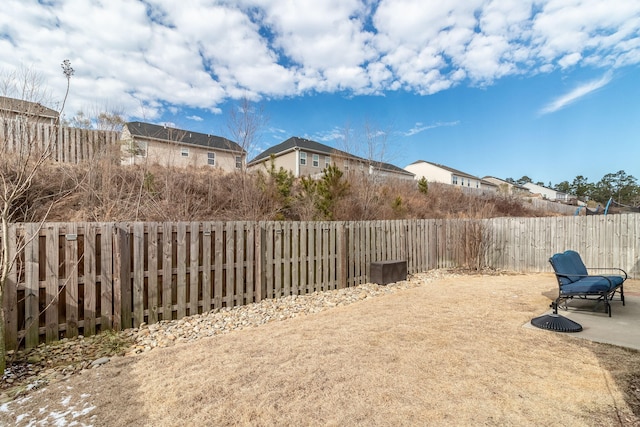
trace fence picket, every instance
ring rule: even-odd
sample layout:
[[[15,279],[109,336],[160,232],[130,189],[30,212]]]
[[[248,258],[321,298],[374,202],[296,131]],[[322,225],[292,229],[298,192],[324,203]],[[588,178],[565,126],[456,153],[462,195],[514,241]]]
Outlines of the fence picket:
[[[162,239],[163,243],[162,258],[162,320],[173,320],[173,254],[173,227],[172,223],[164,222],[162,228]]]
[[[69,337],[76,337],[78,334],[78,285],[78,245],[77,226],[73,223],[68,223],[65,227],[67,233],[65,237],[65,270],[66,274],[64,288],[65,288],[66,314],[66,332]]]
[[[198,309],[200,297],[199,286],[199,265],[201,265],[200,250],[199,252],[200,244],[199,240],[200,236],[200,222],[192,222],[190,225],[190,254],[189,277],[189,315],[198,314]]]
[[[209,222],[203,222],[202,245],[202,309],[203,313],[210,311],[212,307],[212,262],[212,224]]]
[[[158,299],[159,291],[158,287],[159,269],[159,264],[161,260],[158,255],[163,251],[159,250],[158,227],[157,223],[153,222],[148,224],[147,228],[148,238],[148,267],[147,290],[148,297],[147,310],[147,323],[152,324],[158,322]]]
[[[59,293],[58,282],[59,271],[58,264],[58,259],[60,255],[59,242],[60,234],[58,228],[58,224],[48,224],[45,230],[47,254],[46,277],[46,297],[45,302],[46,306],[45,311],[45,338],[48,343],[57,340],[59,331],[58,310]]]
[[[144,223],[137,222],[133,226],[133,282],[132,286],[133,306],[133,327],[139,327],[144,321],[144,287],[145,265],[145,247],[149,247],[145,243],[145,234]]]
[[[100,285],[101,311],[101,331],[113,328],[112,306],[113,300],[113,289],[112,285],[113,281],[113,229],[114,225],[110,223],[102,224],[100,237],[101,245]]]
[[[95,334],[96,330],[96,316],[97,302],[96,291],[97,287],[96,282],[96,228],[94,224],[89,223],[84,225],[84,243],[83,256],[84,260],[83,291],[84,304],[83,311],[83,335],[90,336]],[[49,256],[49,245],[47,240],[47,257]],[[49,326],[49,322],[47,319],[46,323],[47,329]],[[47,239],[51,237],[47,232]]]

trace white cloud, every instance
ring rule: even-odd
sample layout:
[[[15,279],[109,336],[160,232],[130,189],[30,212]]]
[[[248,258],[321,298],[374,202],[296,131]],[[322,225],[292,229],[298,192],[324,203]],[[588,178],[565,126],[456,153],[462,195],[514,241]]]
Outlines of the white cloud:
[[[414,127],[402,133],[405,136],[412,136],[420,133],[427,130],[436,128],[441,127],[446,127],[455,126],[459,125],[460,121],[454,121],[450,122],[439,122],[429,125],[425,125],[421,122],[417,122]]]
[[[76,70],[67,107],[73,112],[102,100],[121,105],[129,115],[157,118],[171,105],[217,112],[224,101],[244,96],[276,98],[318,92],[346,92],[350,94],[382,94],[386,91],[402,90],[427,95],[462,84],[488,85],[508,75],[524,75],[576,67],[612,69],[640,63],[640,2],[633,0],[458,0],[431,2],[420,0],[304,0],[283,2],[279,0],[186,0],[179,2],[167,0],[88,2],[84,0],[57,0],[53,2],[4,0],[0,20],[0,69],[14,69],[24,63],[43,73],[56,98],[61,98],[67,84],[60,71],[62,59],[69,59]]]
[[[199,122],[203,121],[203,118],[199,116],[196,115],[186,116],[187,119]]]
[[[559,97],[551,102],[541,109],[539,113],[542,115],[555,112],[575,102],[589,94],[607,85],[612,79],[611,73],[606,73],[602,78],[582,84],[566,94]]]

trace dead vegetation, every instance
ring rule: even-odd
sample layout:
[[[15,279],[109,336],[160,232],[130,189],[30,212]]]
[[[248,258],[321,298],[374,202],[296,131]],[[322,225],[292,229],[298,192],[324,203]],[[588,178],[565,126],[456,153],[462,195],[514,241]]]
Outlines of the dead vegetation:
[[[334,177],[334,181],[324,186],[321,180],[315,183],[294,178],[284,170],[265,170],[258,173],[223,173],[209,168],[191,169],[168,168],[152,165],[120,166],[114,154],[102,156],[94,162],[75,165],[50,163],[40,168],[31,189],[15,208],[30,213],[34,221],[44,218],[50,205],[50,198],[57,194],[65,194],[48,215],[48,221],[184,221],[207,220],[366,220],[421,218],[485,218],[505,216],[537,216],[543,213],[529,209],[520,199],[498,195],[477,196],[446,185],[430,184],[426,194],[420,191],[415,181],[378,181],[356,173]]]

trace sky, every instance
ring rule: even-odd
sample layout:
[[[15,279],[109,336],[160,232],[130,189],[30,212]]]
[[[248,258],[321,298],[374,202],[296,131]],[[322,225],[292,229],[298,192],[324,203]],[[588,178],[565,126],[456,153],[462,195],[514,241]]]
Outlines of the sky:
[[[74,70],[63,115],[69,119],[79,111],[121,111],[127,120],[171,124],[178,128],[229,137],[229,117],[244,97],[267,119],[248,157],[296,135],[365,156],[373,145],[376,158],[403,167],[418,160],[442,164],[479,177],[517,178],[528,176],[535,182],[558,184],[580,175],[592,182],[622,170],[640,180],[640,0],[235,0],[2,0],[0,11],[0,79],[24,69],[37,72],[50,94],[50,107],[60,108],[68,84],[60,65],[67,58]]]

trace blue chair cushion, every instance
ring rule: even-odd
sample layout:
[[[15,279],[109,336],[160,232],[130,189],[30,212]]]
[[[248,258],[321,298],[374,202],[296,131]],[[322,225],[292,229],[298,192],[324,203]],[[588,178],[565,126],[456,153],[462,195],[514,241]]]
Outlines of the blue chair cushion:
[[[613,290],[622,283],[622,278],[618,276],[611,276],[612,281],[611,282],[604,277],[600,276],[592,276],[588,277],[585,277],[578,281],[561,286],[561,295],[584,294],[595,294],[608,292]]]
[[[581,259],[580,255],[576,252],[571,250],[564,251],[566,252],[556,254],[551,257],[551,262],[555,272],[562,275],[559,279],[563,286],[574,282],[588,275],[587,269]]]

